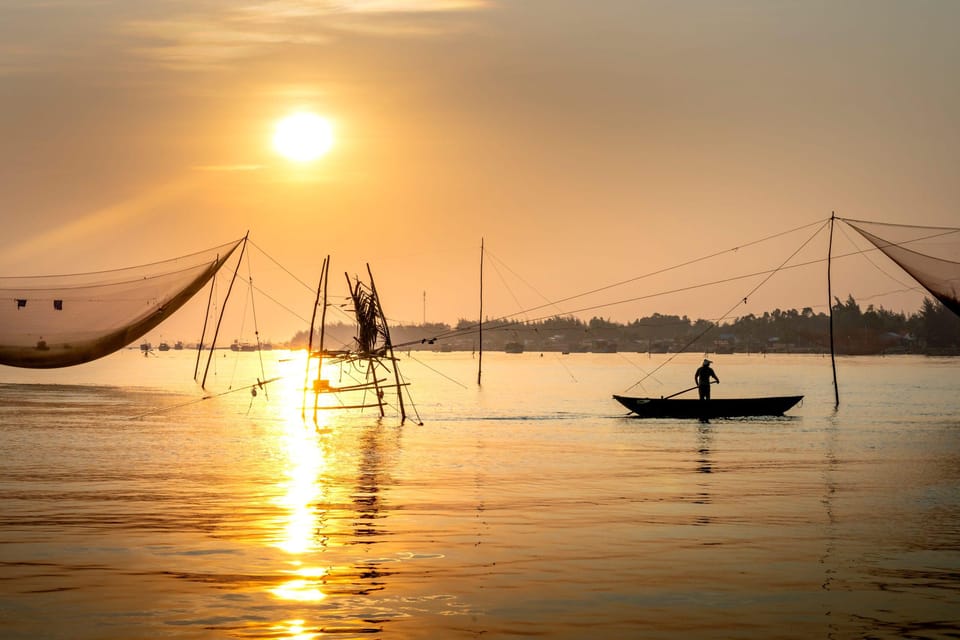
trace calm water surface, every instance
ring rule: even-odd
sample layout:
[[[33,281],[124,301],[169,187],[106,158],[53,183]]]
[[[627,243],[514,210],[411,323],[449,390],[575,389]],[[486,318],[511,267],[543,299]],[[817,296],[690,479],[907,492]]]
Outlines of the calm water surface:
[[[643,354],[485,354],[483,387],[476,388],[476,361],[470,353],[414,354],[401,362],[423,425],[354,412],[322,414],[318,423],[302,420],[302,354],[264,353],[266,375],[287,375],[254,398],[246,389],[198,402],[191,354],[171,352],[148,358],[128,350],[96,363],[62,371],[0,370],[0,638],[274,638],[957,638],[960,627],[960,360],[913,357],[839,359],[841,409],[835,413],[829,359],[817,356],[717,356],[718,396],[803,393],[806,400],[785,418],[711,421],[630,420],[610,396],[626,389],[663,361]],[[637,395],[667,395],[690,386],[699,357],[680,357],[632,390]],[[211,389],[239,389],[262,377],[257,354],[231,355],[216,362]]]

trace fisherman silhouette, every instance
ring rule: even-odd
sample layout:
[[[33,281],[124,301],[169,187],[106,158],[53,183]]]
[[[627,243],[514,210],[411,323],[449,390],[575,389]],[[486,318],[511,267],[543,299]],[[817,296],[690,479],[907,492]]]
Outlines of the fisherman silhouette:
[[[699,396],[701,400],[710,400],[710,391],[711,377],[719,385],[719,380],[715,372],[711,367],[712,362],[704,358],[702,366],[696,370],[694,378],[699,390]]]

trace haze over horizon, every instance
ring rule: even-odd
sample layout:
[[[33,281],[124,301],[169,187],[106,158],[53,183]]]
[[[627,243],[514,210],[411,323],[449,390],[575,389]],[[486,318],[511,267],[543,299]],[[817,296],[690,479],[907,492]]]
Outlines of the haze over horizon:
[[[0,7],[0,198],[4,229],[0,242],[0,276],[90,271],[169,258],[241,237],[248,229],[255,244],[312,287],[329,253],[335,285],[371,266],[389,318],[412,324],[477,318],[480,241],[486,245],[484,316],[499,317],[543,306],[528,316],[574,313],[625,322],[656,312],[708,318],[827,304],[823,263],[779,274],[754,293],[763,275],[706,289],[693,285],[776,268],[798,251],[794,263],[825,258],[824,222],[832,213],[849,218],[938,226],[960,226],[956,149],[960,147],[960,4],[946,1],[710,2],[527,0],[277,0],[227,3],[201,0],[142,3],[84,0],[42,3],[13,0]],[[924,296],[862,261],[838,264],[833,295],[896,310],[915,310]],[[330,152],[308,162],[291,161],[270,146],[277,121],[298,110],[327,117],[335,133]],[[258,255],[251,271],[258,286],[308,318],[313,297],[305,287],[258,273],[274,267]],[[634,278],[789,230],[801,229],[773,242],[648,278]],[[274,340],[305,328],[300,318],[259,307]],[[546,303],[628,280],[632,283],[553,306]],[[840,254],[858,245],[842,233],[835,238]]]

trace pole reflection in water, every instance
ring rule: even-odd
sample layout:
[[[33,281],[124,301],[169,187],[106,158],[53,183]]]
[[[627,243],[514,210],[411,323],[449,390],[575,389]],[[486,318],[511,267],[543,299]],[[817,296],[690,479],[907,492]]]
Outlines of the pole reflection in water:
[[[361,441],[361,452],[360,467],[358,471],[357,484],[351,497],[356,510],[356,518],[353,524],[353,529],[357,544],[373,544],[377,542],[373,537],[382,534],[376,521],[380,518],[380,489],[379,484],[380,458],[378,435],[379,426],[375,425],[364,431]]]

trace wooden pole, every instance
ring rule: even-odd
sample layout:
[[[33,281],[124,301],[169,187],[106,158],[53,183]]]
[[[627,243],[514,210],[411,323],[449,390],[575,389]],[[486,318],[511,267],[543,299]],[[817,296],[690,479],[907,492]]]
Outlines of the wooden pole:
[[[483,343],[482,338],[483,334],[482,330],[483,324],[483,270],[484,248],[484,239],[481,237],[480,275],[479,298],[479,313],[480,317],[479,321],[478,340],[479,344],[478,355],[478,366],[477,385],[481,386],[482,370],[482,365]]]
[[[207,377],[212,358],[215,350],[216,342],[226,307],[226,303],[229,298],[241,263],[244,256],[249,234],[249,230],[244,237],[240,255],[223,303],[214,333],[201,385],[204,390]]]
[[[320,340],[320,349],[319,364],[322,365],[322,360],[325,348],[325,319],[327,310],[329,275],[330,258],[328,254],[325,263],[323,278],[323,289],[321,313]],[[318,378],[320,374],[318,368]]]
[[[401,425],[405,422],[406,416],[405,407],[403,399],[403,387],[401,383],[397,361],[393,349],[392,341],[390,336],[388,324],[383,311],[369,264],[366,264],[372,293],[376,302],[376,310],[383,328],[385,343],[385,352],[389,359],[393,370],[397,392],[398,401],[401,417]],[[381,415],[383,415],[382,398],[381,399]],[[376,383],[376,373],[374,370],[374,380]]]
[[[320,303],[320,299],[325,279],[325,272],[329,259],[328,255],[324,260],[321,269],[321,273],[311,318],[310,329],[308,336],[308,345],[305,372],[305,377],[302,406],[301,417],[305,419],[305,406],[307,390],[309,384],[310,364],[313,352],[313,336],[315,328],[316,314],[317,308]]]
[[[208,302],[204,322],[200,339],[198,345],[197,360],[196,358],[194,377],[196,383],[199,370],[199,364],[202,353],[209,317],[217,275],[215,273],[210,284],[210,292],[208,298]],[[217,257],[217,262],[219,262],[219,254]]]
[[[834,339],[834,322],[832,309],[833,305],[831,269],[832,255],[832,243],[835,220],[835,212],[831,212],[828,251],[827,273],[828,295],[830,352],[835,394],[835,411],[839,406],[839,395],[836,366]]]
[[[370,336],[366,334],[370,329],[366,324],[367,319],[366,309],[364,305],[363,286],[357,275],[352,282],[348,273],[344,272],[353,303],[357,322],[358,334],[356,338],[358,358],[366,363],[365,380],[372,382],[376,394],[380,418],[384,417],[383,397],[376,371],[376,364],[379,362],[373,349],[375,349],[376,336],[370,342]],[[371,282],[371,288],[369,288],[370,305],[379,305]],[[364,404],[366,401],[366,395],[364,395]],[[374,327],[375,331],[380,328]],[[367,268],[369,273],[369,264]]]
[[[323,287],[321,313],[320,344],[318,360],[318,380],[322,379],[321,377],[322,373],[323,355],[325,351],[325,321],[328,303],[329,268],[330,264],[330,257],[328,254],[324,264],[322,277]],[[314,395],[313,419],[315,424],[318,404],[319,390],[315,390]]]

